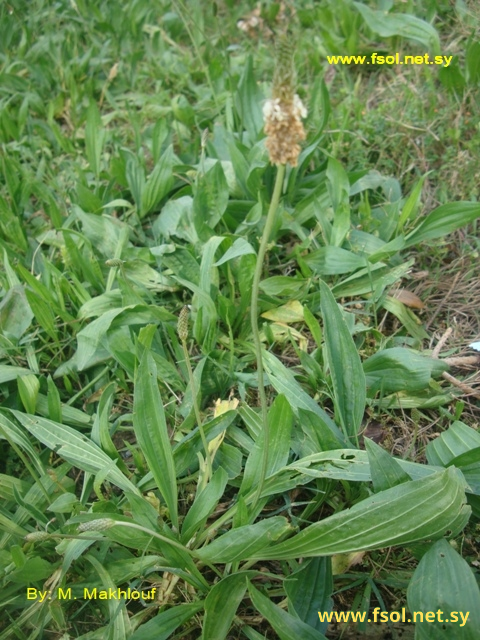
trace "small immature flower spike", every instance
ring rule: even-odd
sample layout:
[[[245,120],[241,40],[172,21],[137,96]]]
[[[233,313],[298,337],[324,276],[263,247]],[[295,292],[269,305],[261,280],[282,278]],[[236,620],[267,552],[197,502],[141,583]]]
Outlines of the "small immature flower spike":
[[[177,327],[177,332],[179,337],[182,342],[185,342],[188,338],[188,320],[189,310],[187,305],[185,305],[180,312]]]
[[[105,265],[109,267],[109,268],[120,267],[120,268],[123,267],[124,261],[119,259],[113,258],[115,259],[109,259],[105,261]]]
[[[42,541],[51,537],[52,536],[48,533],[44,531],[37,531],[27,534],[23,539],[27,542],[37,542]]]
[[[109,518],[101,518],[79,524],[78,529],[79,532],[104,531],[116,525],[116,521]]]
[[[294,52],[293,47],[285,34],[278,39],[276,65],[273,82],[272,99],[266,101],[263,108],[263,112],[265,124],[264,130],[267,135],[266,147],[269,153],[270,161],[274,164],[297,166],[298,158],[301,149],[298,142],[305,139],[306,135],[302,121],[307,115],[307,111],[300,98],[295,92],[296,74],[294,63]]]

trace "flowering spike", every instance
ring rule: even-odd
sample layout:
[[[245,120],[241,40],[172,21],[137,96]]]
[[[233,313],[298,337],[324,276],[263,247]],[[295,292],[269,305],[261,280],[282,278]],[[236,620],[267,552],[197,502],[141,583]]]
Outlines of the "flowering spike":
[[[294,61],[294,56],[295,50],[292,39],[283,33],[278,39],[276,45],[276,61],[272,87],[273,98],[280,98],[287,102],[291,102],[295,92],[297,76]]]
[[[179,337],[182,342],[186,341],[188,338],[188,320],[189,310],[187,305],[185,305],[180,312],[177,327],[177,332]]]
[[[270,161],[274,164],[297,166],[298,158],[301,149],[298,142],[305,139],[306,135],[301,119],[307,116],[307,111],[298,95],[295,93],[296,73],[294,62],[294,47],[286,35],[281,35],[277,43],[277,53],[272,92],[272,99],[266,101],[263,108],[263,112],[265,124],[264,130],[267,135],[266,147],[269,153]]]
[[[105,261],[105,265],[109,267],[110,268],[118,267],[122,267],[124,263],[124,261],[119,259],[113,258],[114,259],[109,259]]]
[[[81,532],[99,531],[104,531],[116,525],[116,521],[110,518],[101,518],[79,524],[78,531]]]
[[[27,542],[37,542],[42,541],[51,537],[50,534],[44,531],[37,531],[27,534],[23,539]]]

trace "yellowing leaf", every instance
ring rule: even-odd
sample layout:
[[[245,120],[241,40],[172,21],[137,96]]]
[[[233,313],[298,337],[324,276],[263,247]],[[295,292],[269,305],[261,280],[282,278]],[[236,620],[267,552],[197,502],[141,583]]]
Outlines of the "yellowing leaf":
[[[221,415],[229,411],[238,409],[239,400],[231,396],[228,400],[221,400],[219,399],[215,401],[214,418],[216,418]],[[210,456],[212,462],[219,448],[223,441],[225,435],[225,431],[224,431],[211,440],[208,444],[208,449]]]
[[[215,401],[214,418],[215,418],[231,410],[236,410],[239,404],[239,400],[232,397],[227,400],[221,400],[219,399]]]
[[[332,575],[339,575],[344,573],[352,566],[360,563],[365,555],[365,552],[362,551],[345,554],[335,554],[332,558]]]
[[[268,327],[271,331],[275,343],[282,344],[289,341],[292,337],[297,341],[299,348],[303,351],[307,351],[308,339],[297,330],[291,327],[289,327],[283,324],[274,323]],[[261,332],[261,340],[265,341],[266,337],[264,332]]]
[[[262,314],[263,317],[276,322],[288,324],[304,321],[304,312],[303,307],[298,300],[292,300],[286,304],[274,309],[268,311]]]

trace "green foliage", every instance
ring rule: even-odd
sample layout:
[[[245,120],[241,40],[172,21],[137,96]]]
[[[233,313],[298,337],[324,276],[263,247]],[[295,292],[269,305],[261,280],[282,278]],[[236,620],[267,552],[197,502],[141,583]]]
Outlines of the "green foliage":
[[[0,563],[2,571],[0,638],[58,636],[143,640],[169,638],[325,638],[330,632],[316,612],[333,610],[334,591],[368,585],[352,597],[352,606],[385,596],[395,580],[371,569],[398,553],[406,557],[402,585],[412,610],[471,610],[466,628],[434,626],[436,637],[475,638],[479,595],[467,552],[454,551],[455,538],[471,531],[480,503],[480,439],[475,429],[460,421],[460,408],[447,408],[461,393],[442,378],[449,365],[429,352],[434,329],[390,290],[409,277],[418,250],[433,251],[447,234],[476,223],[480,213],[474,187],[448,196],[426,162],[407,170],[410,160],[399,160],[397,179],[359,154],[357,141],[367,136],[383,155],[385,118],[377,116],[371,132],[360,97],[374,85],[347,68],[324,80],[321,62],[330,53],[344,55],[402,47],[438,50],[453,10],[443,2],[373,3],[352,2],[297,3],[295,16],[284,16],[280,3],[263,3],[253,37],[235,26],[251,9],[248,4],[128,1],[20,2],[0,5],[0,287]],[[269,430],[263,429],[250,315],[252,285],[260,241],[276,178],[264,146],[262,103],[270,95],[273,61],[270,33],[283,31],[288,22],[297,45],[298,92],[309,107],[306,140],[296,168],[287,167],[259,285],[258,308]],[[471,108],[479,84],[478,38],[469,32],[464,49],[434,82],[431,69],[421,70],[424,88],[433,105]],[[362,433],[370,419],[385,423],[420,407],[444,430],[426,446],[427,464],[411,450],[393,456]],[[332,555],[365,552],[365,566],[345,576],[332,576]],[[84,590],[156,590],[156,598],[87,599]],[[446,135],[477,149],[478,134],[464,121]],[[189,324],[178,338],[177,320],[184,305],[189,305]],[[455,8],[460,32],[469,18],[459,2]],[[418,624],[417,638],[433,638],[426,625]],[[346,154],[342,137],[358,131]]]

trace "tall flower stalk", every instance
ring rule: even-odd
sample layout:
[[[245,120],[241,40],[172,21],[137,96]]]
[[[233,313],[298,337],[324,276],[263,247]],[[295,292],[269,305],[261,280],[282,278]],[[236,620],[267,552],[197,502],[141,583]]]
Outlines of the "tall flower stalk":
[[[269,435],[268,410],[264,384],[264,375],[262,355],[262,348],[258,323],[258,303],[259,287],[269,240],[280,200],[287,164],[296,167],[301,148],[299,144],[306,136],[302,121],[308,113],[296,92],[296,76],[293,47],[286,36],[280,36],[277,45],[277,52],[271,99],[266,101],[263,108],[265,126],[264,130],[267,135],[266,145],[271,163],[277,165],[277,173],[272,197],[258,252],[252,287],[251,306],[251,323],[256,355],[258,385],[262,416],[263,432],[263,453],[260,479],[252,506],[253,513],[261,497],[268,466]]]

